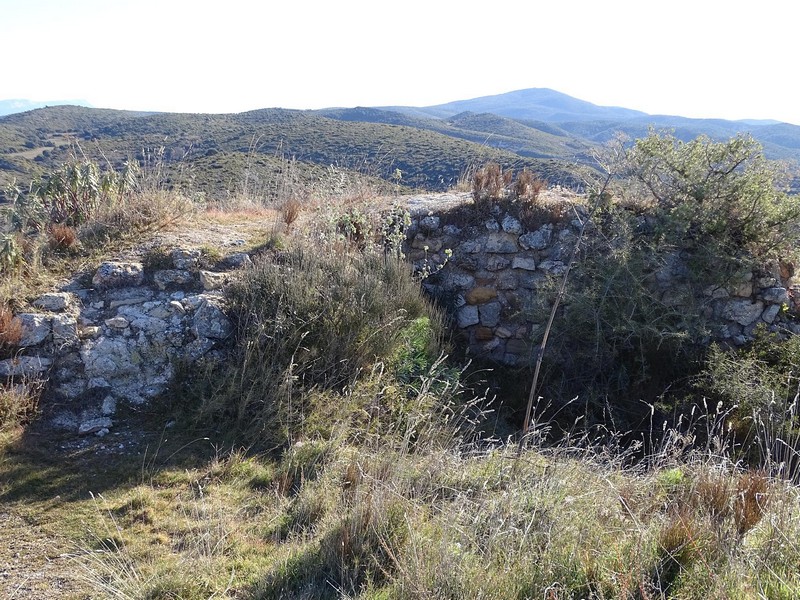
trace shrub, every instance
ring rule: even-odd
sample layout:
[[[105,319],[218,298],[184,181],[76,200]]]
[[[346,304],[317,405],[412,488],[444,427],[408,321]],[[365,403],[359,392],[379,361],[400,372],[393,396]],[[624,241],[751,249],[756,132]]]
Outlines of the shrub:
[[[205,405],[205,414],[227,414],[251,431],[263,432],[263,439],[277,443],[293,439],[303,426],[305,404],[311,400],[310,390],[341,392],[350,388],[359,374],[391,356],[405,327],[415,319],[431,312],[407,265],[394,257],[371,251],[331,253],[325,249],[296,247],[288,252],[266,255],[238,281],[228,288],[231,310],[238,322],[235,367],[221,374],[222,381]]]
[[[299,217],[302,207],[300,201],[293,197],[283,201],[280,207],[280,211],[282,220],[288,230],[297,219]]]
[[[13,233],[0,234],[0,273],[5,273],[13,271],[19,267],[23,262],[23,252],[19,240],[19,236]]]
[[[506,188],[511,182],[513,175],[512,171],[503,171],[503,169],[498,163],[490,162],[476,171],[473,176],[472,193],[475,204],[478,209],[483,209],[490,208],[492,204],[504,198],[506,192]]]
[[[49,227],[49,244],[51,249],[56,252],[67,252],[76,248],[78,244],[78,236],[77,232],[73,227],[64,224],[54,223]]]
[[[531,203],[535,203],[539,197],[540,193],[546,188],[546,183],[542,180],[538,178],[528,169],[524,168],[519,174],[516,179],[513,186],[513,194],[514,198]]]
[[[764,158],[761,146],[750,136],[741,135],[726,142],[714,142],[703,136],[689,142],[682,142],[669,135],[661,135],[651,132],[647,137],[636,141],[626,158],[628,175],[643,185],[647,198],[641,198],[644,204],[653,203],[658,243],[676,246],[691,252],[696,272],[704,276],[729,277],[737,270],[759,266],[769,258],[790,258],[799,236],[800,200],[780,191],[781,175],[777,166]]]

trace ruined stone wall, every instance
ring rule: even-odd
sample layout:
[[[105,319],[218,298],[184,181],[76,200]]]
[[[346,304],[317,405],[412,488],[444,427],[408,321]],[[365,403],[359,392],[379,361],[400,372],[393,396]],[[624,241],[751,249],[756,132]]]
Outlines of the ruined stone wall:
[[[489,218],[464,226],[453,225],[448,212],[437,213],[434,207],[425,207],[413,214],[404,251],[418,271],[427,276],[422,283],[429,293],[440,300],[451,315],[471,355],[511,366],[530,364],[534,357],[534,343],[540,339],[544,324],[541,312],[532,309],[545,286],[552,290],[561,280],[587,210],[579,205],[573,205],[568,216],[527,229],[517,217],[497,207]],[[709,338],[740,346],[751,340],[756,327],[761,324],[775,331],[800,333],[800,325],[792,319],[799,309],[800,285],[794,283],[792,267],[778,264],[771,271],[747,274],[729,286],[709,286],[699,294],[692,294],[686,282],[686,266],[677,253],[652,277],[651,287],[663,306],[680,309],[688,294],[693,295],[685,310],[695,310],[708,325]],[[587,227],[589,242],[594,231]]]
[[[232,332],[232,325],[225,313],[220,289],[233,269],[249,263],[249,255],[242,253],[231,255],[226,262],[227,271],[206,271],[198,268],[199,250],[175,249],[171,256],[173,268],[146,272],[141,262],[105,262],[97,269],[89,285],[71,284],[63,291],[45,294],[32,302],[37,311],[17,314],[22,333],[15,355],[0,362],[0,376],[19,385],[44,387],[47,407],[45,418],[56,428],[81,434],[105,434],[112,425],[118,402],[140,405],[164,392],[171,383],[177,363],[189,365],[213,352]]]

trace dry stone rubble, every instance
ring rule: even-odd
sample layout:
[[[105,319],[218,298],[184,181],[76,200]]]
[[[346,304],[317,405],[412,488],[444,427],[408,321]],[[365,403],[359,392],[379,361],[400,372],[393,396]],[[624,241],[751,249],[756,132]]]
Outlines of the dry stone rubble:
[[[63,291],[44,294],[31,303],[37,311],[18,314],[22,335],[16,357],[0,361],[0,376],[16,381],[46,383],[48,405],[53,408],[49,418],[53,426],[82,435],[92,434],[105,435],[113,425],[113,418],[119,402],[138,406],[166,392],[178,364],[190,364],[210,355],[232,334],[232,323],[226,315],[221,288],[233,276],[231,272],[202,271],[197,268],[198,250],[178,248],[172,254],[172,268],[146,273],[143,264],[137,261],[111,261],[101,264],[92,277],[92,286],[87,289],[73,284]],[[228,263],[243,267],[250,263],[249,255],[238,253]]]

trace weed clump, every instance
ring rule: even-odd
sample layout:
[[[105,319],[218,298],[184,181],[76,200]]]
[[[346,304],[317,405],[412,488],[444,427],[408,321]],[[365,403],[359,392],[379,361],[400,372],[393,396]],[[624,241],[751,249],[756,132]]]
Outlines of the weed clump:
[[[236,372],[221,373],[221,381],[205,401],[205,414],[225,414],[272,443],[291,442],[302,432],[311,390],[341,394],[351,389],[359,376],[379,367],[395,353],[401,334],[413,320],[428,315],[435,340],[441,337],[441,320],[425,300],[407,265],[395,257],[376,252],[344,251],[334,255],[322,249],[296,247],[288,251],[266,254],[236,282],[228,288],[231,311],[237,321]],[[425,349],[435,358],[438,342]]]
[[[529,169],[525,168],[514,178],[513,170],[505,170],[497,162],[490,162],[476,170],[472,178],[471,192],[476,209],[480,212],[489,212],[494,205],[504,200],[518,201],[533,206],[537,201],[541,193],[546,187],[546,183],[534,175]]]

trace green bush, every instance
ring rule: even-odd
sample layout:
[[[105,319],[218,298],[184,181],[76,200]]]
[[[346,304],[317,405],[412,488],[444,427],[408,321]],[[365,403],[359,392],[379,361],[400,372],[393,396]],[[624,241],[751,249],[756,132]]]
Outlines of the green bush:
[[[752,137],[741,135],[724,142],[715,142],[703,136],[689,142],[682,142],[670,135],[651,134],[637,141],[627,155],[627,175],[644,186],[643,203],[653,206],[652,212],[657,244],[677,247],[690,253],[695,273],[705,278],[731,276],[734,271],[761,266],[765,260],[790,258],[795,249],[799,233],[800,203],[797,198],[781,191],[781,172],[777,164],[766,160],[761,147]]]
[[[263,440],[290,441],[300,432],[306,419],[305,411],[313,400],[313,392],[347,393],[361,374],[386,361],[395,360],[410,325],[425,317],[426,340],[426,351],[432,354],[441,334],[441,321],[426,301],[408,266],[395,257],[374,252],[329,252],[324,248],[297,247],[287,252],[266,256],[228,289],[231,310],[238,322],[235,368],[225,370],[215,390],[205,401],[205,414],[224,414],[232,417]],[[400,358],[399,365],[411,364],[414,360]]]
[[[704,349],[710,336],[703,292],[710,284],[725,285],[771,261],[791,260],[798,237],[800,202],[779,189],[780,178],[777,166],[765,160],[757,143],[745,136],[718,143],[702,137],[685,144],[671,136],[652,133],[624,152],[623,179],[602,198],[571,278],[559,320],[553,330],[545,360],[548,394],[566,400],[580,395],[583,406],[606,417],[610,406],[619,426],[633,427],[647,412],[644,402],[659,403],[670,409],[696,391],[690,380],[703,369]],[[544,323],[552,300],[545,291],[529,308],[532,322]]]

